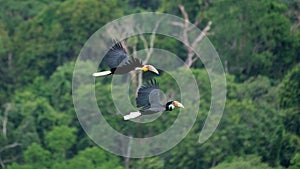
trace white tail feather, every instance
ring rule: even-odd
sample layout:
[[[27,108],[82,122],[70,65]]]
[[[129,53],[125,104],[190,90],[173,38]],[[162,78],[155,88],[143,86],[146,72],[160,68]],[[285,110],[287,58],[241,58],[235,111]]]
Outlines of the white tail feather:
[[[124,120],[127,120],[135,118],[141,116],[141,113],[139,112],[132,112],[129,114],[124,116]]]
[[[111,74],[111,71],[101,71],[103,72],[99,72],[93,73],[93,76],[96,77],[103,76]]]

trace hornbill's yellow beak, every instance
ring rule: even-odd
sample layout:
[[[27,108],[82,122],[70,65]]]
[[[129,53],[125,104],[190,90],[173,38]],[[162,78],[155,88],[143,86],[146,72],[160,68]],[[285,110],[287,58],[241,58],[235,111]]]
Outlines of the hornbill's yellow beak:
[[[183,104],[177,101],[173,101],[173,103],[172,103],[175,107],[179,107],[184,108]]]
[[[144,65],[142,68],[138,67],[134,70],[142,70],[144,72],[151,71],[157,74],[159,74],[158,70],[153,66],[151,65]]]

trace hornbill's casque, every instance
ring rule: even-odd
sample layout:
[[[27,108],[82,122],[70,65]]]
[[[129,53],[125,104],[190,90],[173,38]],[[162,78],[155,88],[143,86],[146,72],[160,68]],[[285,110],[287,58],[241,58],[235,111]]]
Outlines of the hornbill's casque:
[[[147,84],[141,87],[138,91],[138,95],[136,99],[136,107],[141,109],[140,110],[136,112],[132,112],[129,114],[124,116],[124,120],[127,120],[132,119],[138,117],[142,115],[152,114],[165,111],[172,111],[175,107],[179,107],[184,108],[184,107],[180,102],[176,101],[170,101],[163,105],[160,102],[160,97],[159,93],[160,91],[158,83],[157,84],[155,80],[149,80]]]
[[[102,76],[114,74],[124,74],[129,72],[133,70],[140,70],[144,72],[149,71],[151,71],[157,74],[159,74],[158,70],[153,66],[151,65],[143,65],[141,61],[139,59],[135,58],[131,60],[128,59],[128,55],[127,53],[120,42],[118,42],[110,49],[104,57],[103,60],[110,68],[110,70],[109,71],[105,71],[93,73],[94,78],[95,77]]]

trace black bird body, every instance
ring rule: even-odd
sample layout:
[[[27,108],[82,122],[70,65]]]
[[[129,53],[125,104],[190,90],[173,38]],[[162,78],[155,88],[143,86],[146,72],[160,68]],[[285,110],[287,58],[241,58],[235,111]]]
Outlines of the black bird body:
[[[176,107],[182,107],[183,109],[183,105],[177,101],[170,101],[168,102],[164,105],[160,103],[160,91],[158,83],[154,80],[150,80],[147,84],[141,87],[138,91],[138,95],[136,99],[136,107],[140,109],[139,110],[138,112],[132,112],[128,115],[124,116],[124,120],[128,120],[134,118],[135,118],[141,115],[147,115],[165,111],[171,111]]]
[[[166,110],[166,107],[160,103],[160,91],[159,86],[156,82],[155,80],[151,80],[145,85],[139,89],[137,98],[136,99],[137,108],[140,108],[140,112],[143,114],[151,114],[164,111]]]
[[[123,74],[128,73],[133,70],[141,70],[145,72],[147,71],[151,71],[157,74],[158,74],[158,71],[151,65],[143,65],[143,64],[140,59],[134,58],[131,60],[127,59],[129,58],[127,53],[120,42],[118,42],[110,49],[104,57],[103,60],[104,63],[107,64],[110,69],[109,71],[97,72],[92,75],[96,77],[98,76],[102,76],[114,74]]]
[[[129,60],[125,62],[122,66],[111,68],[110,72],[111,71],[112,73],[110,74],[123,74],[128,73],[133,70],[137,67],[142,67],[143,65],[141,61],[139,59],[135,58],[133,60]]]

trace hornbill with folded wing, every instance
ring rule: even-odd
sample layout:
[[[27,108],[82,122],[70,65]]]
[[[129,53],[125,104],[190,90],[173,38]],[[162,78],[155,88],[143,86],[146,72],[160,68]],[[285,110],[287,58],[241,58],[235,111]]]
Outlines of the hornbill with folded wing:
[[[110,70],[106,71],[99,72],[93,73],[94,78],[95,77],[102,76],[114,74],[124,74],[129,72],[133,70],[140,70],[144,72],[151,71],[157,74],[159,74],[158,70],[153,66],[151,65],[143,65],[141,61],[139,59],[135,58],[131,60],[128,59],[128,55],[127,53],[120,42],[118,42],[110,49],[104,57],[103,60],[110,68]]]
[[[165,111],[172,111],[175,107],[179,107],[184,108],[184,107],[180,102],[176,101],[170,101],[168,102],[164,105],[160,103],[160,97],[159,93],[160,91],[158,83],[154,80],[150,80],[147,84],[141,87],[138,91],[138,95],[136,99],[136,107],[141,109],[140,110],[136,112],[132,112],[129,114],[124,116],[124,120],[127,120],[132,119],[138,117],[142,115],[147,115]]]

